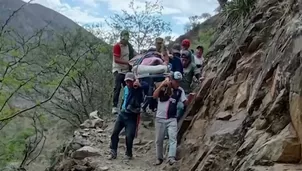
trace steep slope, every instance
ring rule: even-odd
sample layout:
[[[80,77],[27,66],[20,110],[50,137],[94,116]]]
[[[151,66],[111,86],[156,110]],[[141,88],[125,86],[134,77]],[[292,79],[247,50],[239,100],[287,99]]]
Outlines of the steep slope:
[[[38,4],[33,3],[27,4],[21,0],[0,0],[0,21],[1,27],[12,13],[18,9],[23,5],[25,6],[13,16],[6,28],[11,28],[15,30],[22,35],[31,35],[39,29],[41,29],[47,26],[47,30],[52,30],[57,32],[65,30],[65,29],[70,30],[82,28],[70,19],[59,13],[53,10]]]
[[[217,34],[217,38],[211,47],[207,56],[209,60],[205,69],[205,80],[202,84],[194,103],[190,106],[185,118],[182,122],[180,133],[180,171],[196,170],[203,171],[209,170],[214,171],[230,170],[239,171],[253,170],[257,171],[264,170],[302,170],[302,165],[297,164],[301,161],[302,124],[301,101],[301,79],[302,65],[301,60],[302,44],[302,8],[301,1],[295,0],[258,0],[254,9],[247,20],[242,23],[226,25]]]
[[[178,43],[181,44],[181,41],[185,39],[189,39],[191,42],[191,48],[194,49],[199,45],[201,45],[204,47],[205,53],[207,52],[209,47],[211,43],[211,38],[213,35],[216,29],[218,28],[221,16],[220,15],[216,15],[208,19],[202,23],[198,25],[191,30],[182,35],[175,39],[176,40],[172,42],[167,46],[170,48],[172,47],[174,43]]]
[[[94,69],[96,65],[104,71],[110,70],[110,64],[103,62],[108,60],[109,55],[104,53],[103,49],[107,49],[107,43],[106,45],[100,40],[68,18],[50,9],[38,4],[27,4],[11,18],[6,28],[11,31],[0,35],[1,53],[1,59],[0,74],[2,78],[5,68],[3,61],[12,59],[16,59],[26,53],[18,50],[15,58],[10,52],[11,43],[17,47],[24,41],[23,37],[31,37],[40,29],[45,28],[42,38],[41,44],[36,41],[38,36],[36,36],[24,45],[26,51],[36,44],[40,46],[24,56],[23,61],[25,63],[29,61],[29,64],[23,67],[16,67],[16,75],[22,77],[22,71],[25,75],[31,75],[36,70],[45,69],[48,62],[61,52],[65,51],[59,48],[77,47],[69,51],[74,53],[67,57],[60,56],[59,61],[59,65],[56,64],[52,66],[62,66],[62,68],[69,68],[73,62],[68,63],[66,59],[70,57],[75,58],[88,49],[88,45],[92,44],[102,48],[102,52],[92,57],[99,55],[94,65],[83,63],[91,59],[92,50],[78,61],[77,69],[82,71],[89,79],[89,87],[94,87],[95,81],[104,80],[99,78],[92,80],[92,72],[98,77],[103,71]],[[44,147],[38,158],[30,165],[28,170],[44,170],[48,165],[54,150],[64,142],[66,138],[72,136],[73,129],[68,122],[43,111],[40,107],[38,110],[25,113],[16,117],[2,128],[3,122],[0,123],[0,170],[7,166],[18,167],[25,156],[26,146],[34,135],[33,122],[30,117],[37,111],[43,113],[43,126],[39,126],[46,138],[46,142],[39,145]],[[32,91],[29,93],[23,89],[13,95],[7,106],[20,109],[29,107],[34,105],[36,99],[46,99],[48,95],[48,90],[53,91],[45,84],[41,84],[44,80],[49,81],[61,77],[55,70],[53,73],[47,72],[41,74],[39,80],[35,80],[35,85],[44,93],[39,93]],[[25,3],[20,0],[0,0],[0,29],[10,16]],[[6,98],[4,94],[12,94],[16,90],[13,84],[2,85],[1,83],[1,107]],[[61,36],[68,45],[64,47],[61,38],[54,34],[63,32],[68,30],[68,34]],[[45,105],[44,107],[50,108],[60,114],[60,118],[63,114],[53,107],[52,108]],[[71,84],[67,84],[65,80],[62,85],[68,88],[74,86]],[[106,83],[110,82],[110,78],[103,77]],[[72,93],[77,94],[80,89],[75,89]],[[61,94],[56,92],[55,99]],[[90,70],[84,73],[88,65]],[[104,90],[103,84],[97,84]],[[5,37],[12,41],[7,43]],[[5,113],[1,111],[1,119]],[[21,39],[20,44],[16,39]],[[10,80],[15,80],[12,75]],[[98,88],[93,90],[100,92]],[[85,46],[79,43],[86,43]],[[15,35],[11,32],[15,30]],[[66,100],[64,98],[60,104]],[[7,45],[3,48],[2,44]],[[99,63],[105,63],[101,66]],[[100,102],[101,98],[96,100]],[[77,30],[76,33],[71,31]],[[9,114],[11,109],[8,108]],[[20,68],[21,72],[17,72]],[[64,73],[67,71],[62,69]],[[68,100],[68,103],[73,103]]]

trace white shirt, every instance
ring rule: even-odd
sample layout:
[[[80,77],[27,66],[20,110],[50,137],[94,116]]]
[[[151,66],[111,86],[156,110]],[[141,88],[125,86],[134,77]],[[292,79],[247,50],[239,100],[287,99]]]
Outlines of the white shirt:
[[[170,98],[170,99],[164,102],[160,102],[158,99],[157,111],[156,116],[158,118],[162,118],[167,119],[167,113],[169,108],[170,102],[175,103],[176,101],[176,99]],[[182,93],[181,94],[179,101],[180,102],[184,102],[188,99],[187,98],[183,89],[184,88],[179,87],[178,89],[180,89]]]

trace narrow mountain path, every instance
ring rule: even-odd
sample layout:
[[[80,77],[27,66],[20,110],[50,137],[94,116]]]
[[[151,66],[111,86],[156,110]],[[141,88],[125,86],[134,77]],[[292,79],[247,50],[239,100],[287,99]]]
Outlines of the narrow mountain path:
[[[134,158],[131,160],[127,160],[125,156],[125,135],[120,135],[120,137],[117,160],[108,160],[109,154],[110,137],[114,126],[114,121],[100,121],[98,126],[98,118],[85,121],[82,125],[82,128],[75,131],[73,141],[69,145],[69,149],[73,150],[67,155],[66,159],[61,161],[56,171],[74,170],[79,171],[125,171],[129,170],[134,171],[157,171],[169,169],[168,164],[165,163],[160,166],[153,166],[155,159],[156,153],[154,139],[155,141],[154,128],[152,121],[141,121],[138,131],[138,134],[134,141],[134,152],[133,150]]]
[[[125,135],[120,135],[119,147],[118,151],[118,155],[117,159],[113,160],[108,160],[109,152],[110,138],[112,131],[114,123],[110,123],[110,125],[106,128],[102,134],[101,138],[93,137],[92,138],[94,142],[98,142],[102,141],[102,143],[95,144],[94,147],[101,150],[101,156],[92,158],[96,162],[101,166],[108,167],[110,171],[121,171],[125,170],[138,171],[155,171],[162,170],[158,167],[154,167],[152,164],[155,160],[154,127],[147,127],[143,121],[139,126],[138,135],[134,142],[134,159],[130,160],[125,159]]]

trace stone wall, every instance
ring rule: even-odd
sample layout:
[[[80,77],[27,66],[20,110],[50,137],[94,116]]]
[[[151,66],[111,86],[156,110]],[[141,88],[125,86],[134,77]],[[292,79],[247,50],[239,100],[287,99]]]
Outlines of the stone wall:
[[[302,165],[297,165],[301,161],[302,121],[302,29],[301,1],[295,0],[258,0],[255,9],[246,22],[236,25],[224,27],[208,53],[209,60],[205,70],[205,78],[194,102],[190,105],[182,124],[179,134],[180,143],[179,148],[179,157],[181,161],[181,171],[191,171],[195,170],[202,171],[209,170],[213,171],[232,170],[236,171],[255,170],[273,170],[286,169],[297,170],[302,169]]]

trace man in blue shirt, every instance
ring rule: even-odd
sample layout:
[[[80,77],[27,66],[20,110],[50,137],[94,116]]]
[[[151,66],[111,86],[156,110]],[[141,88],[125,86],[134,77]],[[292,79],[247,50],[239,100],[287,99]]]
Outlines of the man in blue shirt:
[[[181,57],[180,52],[181,48],[180,44],[176,43],[175,43],[172,48],[171,51],[172,56],[170,56],[169,61],[170,69],[172,72],[176,72],[177,71],[181,73],[182,75],[183,73],[183,67],[180,57]]]
[[[132,152],[133,142],[134,139],[136,134],[137,125],[141,107],[141,103],[143,102],[143,89],[148,86],[143,83],[141,85],[138,80],[135,80],[135,77],[133,73],[130,72],[125,75],[125,79],[124,80],[126,84],[126,86],[124,89],[124,102],[123,102],[121,111],[118,116],[111,136],[111,145],[110,143],[111,154],[109,159],[116,159],[117,157],[117,151],[119,139],[119,135],[123,128],[125,128],[126,140],[126,155],[127,159],[131,159],[133,156]]]

